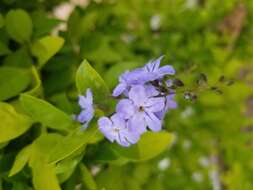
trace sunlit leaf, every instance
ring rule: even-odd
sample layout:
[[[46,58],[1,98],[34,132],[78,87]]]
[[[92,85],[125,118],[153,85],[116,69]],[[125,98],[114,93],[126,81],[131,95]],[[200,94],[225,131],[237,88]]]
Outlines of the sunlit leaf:
[[[31,50],[34,56],[35,56],[39,59],[38,60],[40,67],[41,67],[53,56],[60,50],[64,43],[64,39],[60,37],[54,36],[47,36],[42,38],[37,41],[32,45]]]
[[[27,94],[22,94],[20,100],[24,110],[30,115],[34,122],[41,122],[43,125],[54,129],[66,131],[72,127],[73,121],[71,117],[55,107],[49,103],[41,99],[39,99]]]
[[[174,139],[174,135],[170,133],[166,132],[156,132],[158,133],[151,132],[147,132],[142,135],[142,136],[138,143],[129,147],[125,148],[120,146],[116,144],[112,144],[112,148],[115,153],[121,156],[129,159],[133,161],[144,161],[152,158],[158,155],[164,151],[170,146]]]
[[[21,135],[30,128],[30,127],[32,123],[30,118],[25,115],[20,114],[16,112],[14,108],[9,104],[1,102],[0,103],[0,121],[1,119],[0,126],[0,132],[1,130],[0,137],[0,143],[8,141],[17,137]]]
[[[21,171],[28,161],[31,155],[32,148],[31,146],[27,146],[21,150],[17,155],[15,159],[14,163],[10,171],[9,176],[13,176],[14,175],[20,171]]]
[[[78,90],[80,94],[84,94],[86,93],[86,89],[90,88],[92,90],[95,100],[96,103],[101,104],[106,104],[108,103],[108,99],[110,96],[109,90],[103,79],[101,77],[91,66],[86,60],[84,60],[79,67],[76,74],[76,85]]]
[[[2,100],[6,100],[8,99],[16,96],[21,92],[27,88],[31,81],[31,77],[28,71],[22,69],[10,67],[1,67],[0,70],[0,101]]]

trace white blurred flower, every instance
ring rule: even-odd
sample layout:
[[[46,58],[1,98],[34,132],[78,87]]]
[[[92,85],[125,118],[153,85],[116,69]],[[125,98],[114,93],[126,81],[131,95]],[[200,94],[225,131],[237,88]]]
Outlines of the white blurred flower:
[[[161,22],[161,19],[159,15],[153,15],[150,20],[150,26],[152,30],[158,30],[160,28],[161,24],[160,20]]]
[[[192,9],[196,7],[198,3],[197,0],[186,0],[185,3],[185,7],[189,9]]]
[[[192,179],[196,182],[201,183],[203,180],[203,174],[199,172],[196,172],[192,173]]]
[[[135,36],[128,34],[123,34],[122,33],[121,38],[124,42],[128,44],[134,41],[135,40]]]
[[[169,168],[171,164],[171,162],[169,158],[165,158],[161,160],[160,160],[158,164],[158,169],[162,171],[163,171]]]
[[[198,161],[201,166],[206,168],[207,167],[210,165],[210,159],[209,161],[208,157],[204,156],[201,156]]]
[[[194,111],[192,107],[188,107],[182,112],[181,113],[181,118],[184,119],[188,118],[194,114]]]
[[[214,190],[221,190],[221,186],[219,172],[218,173],[217,169],[213,169],[209,172],[209,176],[213,189]]]
[[[68,3],[63,3],[61,4],[54,9],[53,12],[54,17],[55,17],[62,20],[67,20],[69,17],[75,6],[74,4]]]
[[[192,142],[190,140],[186,139],[185,139],[182,144],[182,145],[185,150],[189,150],[191,148],[192,144]]]
[[[91,167],[91,172],[92,176],[96,176],[101,170],[101,167],[97,165],[95,165]]]

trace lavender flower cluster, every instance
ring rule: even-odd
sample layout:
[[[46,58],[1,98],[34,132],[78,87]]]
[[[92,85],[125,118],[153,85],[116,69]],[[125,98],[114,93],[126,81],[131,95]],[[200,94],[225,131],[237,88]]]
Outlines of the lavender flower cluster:
[[[110,117],[101,117],[98,121],[99,129],[109,141],[113,142],[115,141],[122,146],[126,147],[131,145],[137,143],[141,135],[147,131],[148,129],[155,132],[160,131],[162,127],[163,118],[168,110],[176,108],[177,104],[174,100],[174,93],[164,90],[164,87],[171,87],[172,83],[170,79],[166,80],[166,76],[175,74],[174,68],[170,65],[160,67],[160,63],[163,57],[162,56],[157,59],[149,62],[142,68],[138,68],[134,70],[123,73],[119,78],[119,83],[113,91],[113,97],[123,97],[119,101],[116,107],[116,112]],[[85,129],[93,116],[94,112],[92,105],[92,95],[90,90],[87,90],[86,96],[79,96],[79,104],[83,110],[77,118],[82,123],[84,123]]]

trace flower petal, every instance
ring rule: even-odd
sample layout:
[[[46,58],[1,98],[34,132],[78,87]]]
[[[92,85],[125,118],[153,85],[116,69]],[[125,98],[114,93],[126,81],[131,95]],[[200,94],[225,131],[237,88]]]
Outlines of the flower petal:
[[[146,93],[148,97],[156,96],[159,95],[159,91],[157,90],[156,89],[153,85],[146,85],[145,88]]]
[[[159,74],[163,76],[166,75],[174,75],[175,73],[175,72],[174,68],[170,65],[168,65],[161,67],[159,70]]]
[[[161,130],[162,126],[162,124],[161,120],[158,119],[154,114],[150,112],[146,112],[145,116],[145,120],[147,124],[147,125],[151,130],[156,132]]]
[[[116,107],[116,111],[119,115],[125,119],[127,119],[131,117],[134,113],[134,106],[132,101],[128,99],[122,99],[124,100],[120,100],[117,105]]]
[[[98,121],[99,129],[104,135],[106,138],[112,142],[116,139],[115,134],[113,131],[112,121],[109,118],[105,117],[101,117]]]
[[[115,97],[116,97],[123,93],[126,89],[127,85],[124,83],[120,83],[120,85],[119,83],[113,91],[113,94],[111,94]]]
[[[149,98],[146,104],[145,105],[145,110],[147,109],[148,111],[153,112],[158,112],[164,109],[165,105],[165,98],[163,97],[159,97],[157,98]]]
[[[121,131],[121,129],[125,129],[126,127],[126,123],[124,119],[118,114],[117,113],[113,115],[112,114],[111,119],[113,123],[113,126],[119,128]]]
[[[129,126],[128,126],[130,131],[134,131],[138,134],[140,135],[144,133],[145,131],[146,133],[146,126],[145,121],[143,115],[144,114],[136,114],[136,115],[129,119]]]
[[[144,86],[140,85],[136,85],[132,87],[129,92],[129,98],[133,101],[136,106],[143,106],[145,101],[147,100],[147,98]]]
[[[140,134],[136,131],[129,127],[129,121],[127,125],[128,126],[127,129],[127,135],[126,136],[128,141],[132,144],[134,144],[138,142],[140,138]]]
[[[79,104],[81,108],[85,109],[89,104],[89,102],[85,96],[81,96],[80,94],[78,101],[78,105]]]
[[[89,89],[86,90],[86,96],[87,100],[91,105],[93,102],[93,95],[91,90]]]

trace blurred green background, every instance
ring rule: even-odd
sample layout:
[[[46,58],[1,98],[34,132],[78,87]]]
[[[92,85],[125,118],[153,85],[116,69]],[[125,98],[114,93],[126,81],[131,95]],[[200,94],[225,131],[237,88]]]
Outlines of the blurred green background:
[[[19,94],[30,89],[30,93],[43,98],[68,114],[76,113],[78,109],[76,102],[77,93],[75,89],[75,73],[82,60],[86,58],[96,70],[104,79],[112,91],[118,81],[118,75],[126,70],[141,66],[149,60],[164,54],[165,58],[162,63],[172,65],[176,68],[178,76],[185,82],[186,86],[191,86],[194,82],[198,73],[205,73],[208,77],[208,83],[215,84],[221,75],[235,80],[234,85],[224,88],[222,94],[216,94],[207,90],[198,94],[198,99],[195,103],[184,100],[182,93],[177,95],[178,109],[170,111],[165,119],[164,128],[175,134],[176,138],[171,147],[155,158],[150,161],[120,165],[111,165],[92,162],[94,147],[90,147],[83,160],[94,176],[98,189],[111,190],[175,190],[179,189],[188,190],[220,190],[224,189],[233,190],[253,190],[253,26],[253,0],[112,0],[75,0],[71,1],[59,0],[0,0],[0,101],[5,101],[14,106],[16,110],[20,110],[20,106],[17,100]],[[34,140],[37,132],[33,127],[20,137],[11,141],[1,143],[0,158],[0,180],[3,190],[13,189],[22,190],[32,189],[31,174],[24,169],[22,173],[8,178],[8,173],[18,152],[26,145]],[[78,172],[74,172],[62,185],[63,189],[71,190],[78,189],[94,189],[92,184],[87,187],[80,185],[78,181]]]

